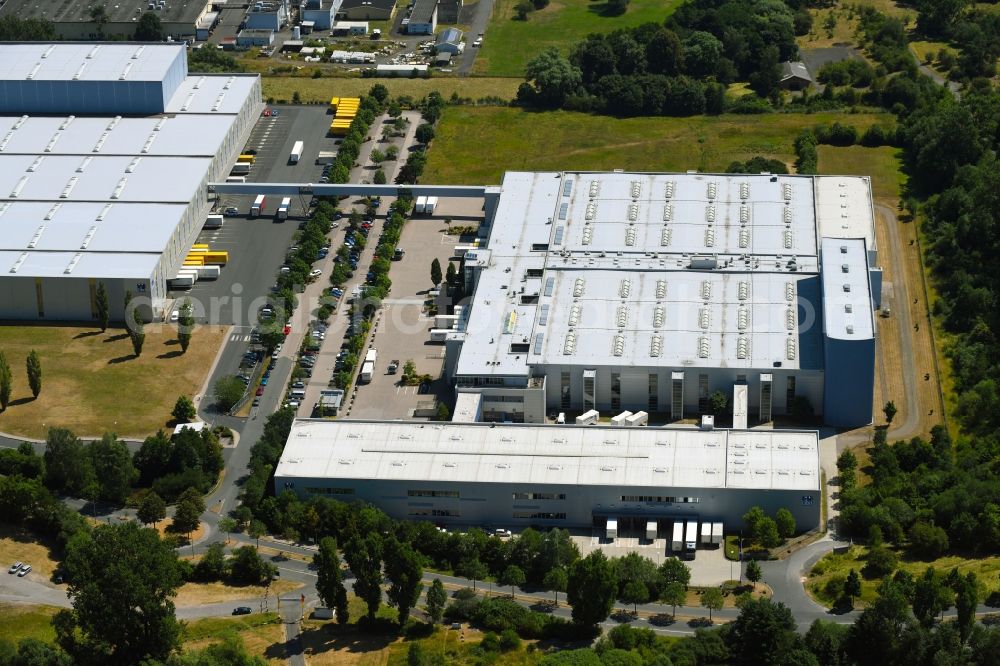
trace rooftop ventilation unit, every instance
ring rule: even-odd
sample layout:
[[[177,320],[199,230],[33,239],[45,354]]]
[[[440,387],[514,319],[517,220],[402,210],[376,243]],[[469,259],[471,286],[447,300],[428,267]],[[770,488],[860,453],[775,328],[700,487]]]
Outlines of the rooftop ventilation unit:
[[[854,334],[854,326],[852,325],[847,325],[846,328],[846,333],[849,334]]]
[[[745,336],[740,336],[737,340],[737,358],[741,360],[746,360],[749,355],[749,338]]]
[[[714,247],[715,243],[715,230],[711,227],[705,230],[705,247]]]
[[[709,356],[710,348],[709,338],[706,336],[699,337],[697,342],[698,350],[698,357],[706,360]]]
[[[82,76],[86,68],[87,62],[82,62],[74,74],[71,80],[79,80]]]
[[[569,326],[573,327],[578,326],[580,321],[582,310],[581,305],[575,304],[571,306],[568,320]]]
[[[119,181],[114,190],[110,198],[115,200],[119,199],[122,193],[127,181],[127,177],[123,176]]]
[[[740,197],[743,201],[749,199],[750,187],[748,182],[742,182],[739,187],[740,191]]]
[[[748,224],[749,220],[749,206],[741,203],[740,210],[740,224],[744,225]]]
[[[188,96],[184,103],[181,107],[181,111],[188,111],[189,107],[193,102],[196,96],[196,92],[191,92]]]
[[[738,298],[740,301],[744,301],[748,300],[749,296],[749,292],[750,284],[748,281],[740,281],[738,285]]]
[[[618,306],[616,313],[616,321],[618,329],[622,329],[626,327],[628,318],[628,308],[625,306]]]
[[[95,234],[97,230],[97,226],[92,226],[88,231],[83,240],[81,244],[81,249],[86,250],[90,242]]]
[[[40,239],[45,228],[44,223],[38,227],[31,240],[28,242],[27,247],[31,249],[35,248],[37,244]]]
[[[597,207],[595,203],[589,202],[587,205],[585,213],[585,220],[590,221],[594,220],[596,216],[596,211]]]
[[[575,353],[576,341],[576,334],[572,332],[566,334],[563,351],[564,355],[571,355]]]
[[[41,56],[42,59],[47,59],[52,52],[56,47],[55,45],[50,45]]]
[[[629,279],[624,279],[620,281],[619,295],[622,299],[626,299],[629,297],[631,282]]]
[[[573,296],[575,298],[579,298],[583,295],[584,291],[585,281],[583,278],[576,278],[575,283],[574,281]]]
[[[131,160],[130,164],[126,167],[125,172],[128,173],[133,173],[141,161],[141,157],[136,157]]]
[[[571,195],[574,181],[568,178],[563,182],[562,197],[568,197]]]
[[[101,45],[97,45],[93,47],[93,48],[88,54],[85,59],[93,59],[98,53],[101,48]]]
[[[27,182],[29,177],[27,175],[23,175],[15,186],[12,190],[9,196],[13,199],[18,197],[23,189]]]
[[[624,352],[625,342],[625,337],[622,335],[615,335],[613,339],[613,352],[614,356],[619,357],[623,356]]]
[[[641,193],[641,181],[631,181],[630,187],[631,199],[638,199]]]
[[[17,273],[19,269],[28,256],[28,252],[22,252],[21,254],[12,266],[9,271],[11,273]]]
[[[707,185],[707,198],[710,200],[714,200],[717,195],[717,189],[718,187],[716,181],[710,181]]]
[[[628,210],[627,217],[630,222],[634,222],[638,219],[639,205],[636,203],[630,203],[628,206]]]
[[[516,326],[517,318],[517,312],[512,310],[505,319],[504,332],[506,334],[512,334]]]
[[[139,46],[133,54],[132,53],[131,59],[136,60],[140,58],[145,49],[145,46]]]
[[[168,118],[164,117],[163,116],[156,124],[153,129],[154,132],[158,132],[162,129],[165,124]]]
[[[711,299],[712,285],[711,281],[705,280],[701,282],[701,289],[700,291],[702,300],[707,301]]]
[[[71,274],[74,269],[84,254],[77,252],[72,258],[67,266],[64,270],[64,274]]]
[[[786,301],[790,302],[794,300],[794,283],[790,282],[785,282],[785,297]]]
[[[43,161],[44,158],[41,156],[37,156],[33,162],[26,170],[27,172],[32,173],[36,171]]]
[[[668,222],[672,220],[673,214],[673,206],[670,202],[664,205],[663,214],[663,221]]]
[[[653,324],[654,328],[662,328],[665,322],[665,308],[659,305],[654,307],[653,316]]]
[[[665,187],[665,198],[668,199],[674,198],[676,182],[671,180],[666,182]]]
[[[60,194],[60,199],[67,199],[70,195],[74,188],[78,180],[78,176],[72,176],[67,183],[63,190]]]
[[[636,231],[635,227],[631,226],[626,230],[625,238],[625,242],[626,246],[634,246],[636,238]]]
[[[661,299],[665,298],[667,285],[666,280],[658,279],[656,283],[655,295],[657,299]]]
[[[222,104],[225,97],[225,92],[218,95],[211,109],[212,112],[218,112],[220,109]]]
[[[709,204],[706,208],[706,221],[710,224],[714,224],[716,217],[716,209],[714,204]]]
[[[19,129],[26,123],[29,118],[29,115],[22,115],[14,125],[13,128],[15,130]]]
[[[100,222],[104,220],[112,208],[114,204],[107,203],[103,208],[96,218],[95,217],[96,221]]]
[[[651,337],[650,350],[650,357],[660,357],[662,353],[662,336],[658,335],[654,335]]]
[[[31,71],[26,75],[26,80],[33,80],[37,74],[41,66],[41,63],[36,63],[33,67]]]
[[[127,62],[122,72],[119,76],[119,80],[125,80],[128,76],[132,67],[133,63]]]
[[[843,291],[846,292],[851,292],[851,285],[846,283],[843,286]]]
[[[661,247],[665,247],[670,245],[671,239],[671,229],[667,228],[663,228],[661,231],[661,236],[660,243]]]
[[[70,114],[59,126],[59,130],[62,131],[68,128],[75,118],[76,117]]]
[[[600,181],[596,180],[592,180],[589,185],[589,198],[595,198],[599,195],[600,189]]]
[[[788,337],[786,340],[786,360],[795,360],[796,354],[796,340],[792,337]]]
[[[146,140],[143,147],[140,152],[144,154],[148,154],[154,141],[156,136],[155,134],[151,134]]]
[[[589,245],[592,243],[593,231],[593,227],[589,225],[586,225],[583,230],[582,234],[581,243],[584,245]]]
[[[6,135],[2,141],[0,141],[0,152],[4,151],[14,133],[11,129]]]
[[[48,153],[52,152],[53,149],[60,135],[57,131],[52,137],[44,149],[44,152]]]
[[[45,221],[51,221],[55,215],[60,209],[62,206],[62,202],[56,202],[50,209],[45,216]]]
[[[791,201],[792,197],[792,188],[791,184],[786,182],[782,184],[782,196],[785,201]]]
[[[853,312],[853,308],[852,304],[849,303],[844,306],[845,313],[851,313]]]
[[[737,317],[738,330],[743,331],[747,330],[749,324],[749,320],[750,310],[744,307],[738,308]]]
[[[233,85],[235,83],[236,77],[232,76],[227,79],[227,83],[223,86],[223,90],[229,90]]]
[[[202,85],[206,82],[207,78],[208,77],[202,76],[195,82],[192,89],[196,90],[200,89]]]
[[[93,160],[93,156],[86,156],[81,162],[76,169],[76,173],[83,173]]]
[[[113,130],[121,120],[123,116],[115,116],[108,124],[106,128],[107,132]]]
[[[711,313],[709,308],[699,308],[699,324],[700,328],[706,330],[710,327]]]
[[[850,268],[849,264],[842,264],[841,269],[842,269],[842,273],[848,273],[850,272]]]
[[[791,229],[787,228],[782,231],[783,241],[783,245],[785,249],[792,249],[793,243],[793,235]]]
[[[109,132],[105,131],[98,140],[93,148],[93,152],[98,152],[101,150],[109,135]]]
[[[741,228],[739,231],[739,247],[744,249],[749,246],[750,236],[750,231],[746,228]]]
[[[796,322],[796,313],[792,308],[788,308],[785,313],[785,317],[786,329],[790,331],[794,330]]]
[[[793,215],[791,208],[785,207],[782,214],[783,216],[783,220],[784,224],[789,225],[792,223]]]

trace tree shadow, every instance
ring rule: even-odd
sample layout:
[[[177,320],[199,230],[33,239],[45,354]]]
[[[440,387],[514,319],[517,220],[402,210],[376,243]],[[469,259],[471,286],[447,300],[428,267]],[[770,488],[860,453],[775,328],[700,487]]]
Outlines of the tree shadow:
[[[554,601],[550,600],[540,601],[529,606],[529,609],[535,612],[544,613],[552,613],[556,607]]]
[[[157,359],[169,359],[178,357],[184,354],[181,350],[171,350],[173,351],[166,352],[162,354],[157,355]]]
[[[128,338],[130,336],[126,333],[115,335],[106,338],[103,342],[107,343],[120,341]]]
[[[662,613],[650,617],[648,620],[650,624],[661,627],[673,625],[676,621],[672,615],[666,613]]]
[[[128,355],[122,356],[114,358],[108,360],[109,365],[113,364],[117,364],[121,363],[138,358],[138,356],[134,354],[130,354]]]
[[[86,331],[79,333],[72,338],[75,339],[79,339],[91,337],[98,335],[103,332],[99,330],[95,330],[93,331]]]
[[[172,339],[162,343],[166,346],[176,346],[180,344],[180,341],[177,339]]]
[[[588,6],[588,12],[596,14],[600,16],[609,17],[615,17],[622,16],[625,12],[620,6],[608,1],[600,2],[591,2]]]
[[[714,621],[708,618],[704,617],[694,618],[688,621],[687,625],[693,628],[706,627],[710,627],[714,625]]]
[[[24,397],[13,400],[8,403],[8,408],[11,407],[26,404],[34,401],[36,399],[31,396]]]
[[[354,654],[364,654],[384,649],[397,640],[398,635],[395,631],[381,634],[360,631],[357,625],[340,626],[332,622],[313,628],[306,629],[300,633],[301,644],[305,652],[314,656],[329,652],[344,652]],[[264,656],[270,658],[281,658],[284,653],[284,644],[275,644],[265,649]]]
[[[610,618],[616,622],[621,623],[630,623],[637,620],[637,615],[630,610],[618,609],[611,614]]]

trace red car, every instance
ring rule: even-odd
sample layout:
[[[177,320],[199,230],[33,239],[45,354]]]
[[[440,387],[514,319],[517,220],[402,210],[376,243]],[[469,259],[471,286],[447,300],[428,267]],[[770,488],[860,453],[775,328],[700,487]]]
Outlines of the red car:
[[[283,329],[283,333],[285,336],[289,335],[291,331],[291,327],[290,324],[286,324]]]
[[[263,386],[259,386],[256,391],[256,396],[262,396],[264,392],[264,388]]]

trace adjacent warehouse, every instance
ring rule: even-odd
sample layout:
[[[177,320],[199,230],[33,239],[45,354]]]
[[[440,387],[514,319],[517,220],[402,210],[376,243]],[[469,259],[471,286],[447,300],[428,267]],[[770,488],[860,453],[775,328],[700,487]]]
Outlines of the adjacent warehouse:
[[[646,411],[671,421],[707,414],[710,394],[720,390],[732,399],[738,385],[750,422],[768,422],[776,415],[815,412],[829,425],[856,426],[871,423],[874,386],[874,311],[881,286],[869,184],[867,178],[752,175],[613,173],[509,173],[505,176],[497,206],[488,214],[481,244],[464,255],[465,288],[475,295],[447,340],[447,370],[461,392],[481,393],[483,420],[541,423],[548,413]]]
[[[167,282],[177,274],[209,211],[206,183],[225,179],[262,108],[259,76],[205,75],[187,76],[184,46],[164,44],[59,44],[7,44],[0,47],[0,102],[6,115],[0,117],[0,318],[18,320],[90,320],[96,317],[95,293],[98,282],[106,283],[114,317],[121,317],[125,290],[146,298],[144,312],[150,318],[163,313]]]
[[[57,37],[64,40],[133,39],[139,18],[147,11],[154,12],[160,20],[165,33],[175,39],[194,38],[198,24],[212,9],[213,3],[202,0],[117,0],[112,3],[100,3],[64,1],[56,2],[45,0],[6,0],[0,4],[0,17],[9,15],[24,19],[30,18],[45,19],[53,23]],[[103,7],[105,19],[100,25],[94,20],[91,9],[98,6]],[[221,1],[214,4],[225,5]]]
[[[514,425],[493,428],[489,424],[299,420],[294,422],[275,474],[275,491],[292,490],[301,497],[320,496],[346,501],[363,500],[399,519],[426,519],[442,524],[583,527],[602,527],[611,521],[670,521],[690,517],[737,526],[749,506],[758,505],[771,514],[783,507],[791,511],[801,529],[819,525],[821,492],[817,433],[804,431],[754,431]]]

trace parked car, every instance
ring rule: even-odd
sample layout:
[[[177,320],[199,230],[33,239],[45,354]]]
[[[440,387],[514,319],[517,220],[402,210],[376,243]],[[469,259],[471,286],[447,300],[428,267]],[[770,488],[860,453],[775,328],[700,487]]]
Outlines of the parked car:
[[[18,572],[23,563],[21,561],[17,561],[9,567],[8,573],[13,574]]]
[[[319,277],[322,273],[321,269],[313,269],[309,274],[310,279],[311,278],[315,278]]]
[[[393,359],[388,366],[388,374],[393,375],[397,373],[399,366],[399,359]]]
[[[255,407],[260,405],[260,399],[259,397],[255,397],[251,405]]]
[[[229,206],[224,209],[224,216],[239,216],[239,209],[234,206]]]
[[[304,389],[305,387],[304,383],[300,381],[297,381],[292,384],[292,388],[295,389]]]
[[[18,577],[23,577],[27,575],[32,569],[31,564],[23,564],[20,568],[18,573]]]
[[[247,606],[240,606],[233,609],[232,614],[235,615],[247,615],[252,613],[252,609]]]
[[[258,387],[255,394],[258,398],[264,394],[264,387],[263,385]]]

